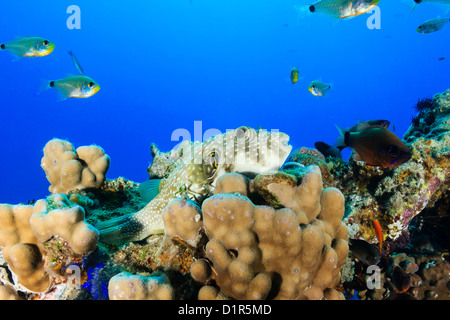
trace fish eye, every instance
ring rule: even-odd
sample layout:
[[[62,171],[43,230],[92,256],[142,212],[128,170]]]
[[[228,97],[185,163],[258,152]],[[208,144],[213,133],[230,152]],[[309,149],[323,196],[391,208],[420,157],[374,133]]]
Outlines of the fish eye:
[[[90,88],[94,86],[96,84],[92,82],[89,82],[88,87]]]
[[[48,40],[44,40],[43,43],[43,45],[47,46],[49,43],[49,41]]]
[[[220,160],[218,152],[215,151],[211,151],[206,157],[206,159],[204,159],[203,168],[204,173],[208,178],[213,177],[217,170],[219,164],[219,160]]]
[[[396,157],[399,156],[399,147],[394,145],[393,146],[389,146],[387,150],[387,152],[391,154],[391,155]]]
[[[217,169],[218,165],[218,158],[216,154],[216,152],[211,152],[210,157],[211,161],[211,165],[212,165],[214,169]]]

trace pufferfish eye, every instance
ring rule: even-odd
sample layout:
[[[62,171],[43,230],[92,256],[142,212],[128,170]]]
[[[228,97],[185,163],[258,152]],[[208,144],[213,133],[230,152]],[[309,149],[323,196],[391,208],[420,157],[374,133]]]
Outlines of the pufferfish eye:
[[[49,43],[49,41],[48,40],[44,40],[43,43],[43,45],[47,46]]]
[[[218,154],[214,151],[209,154],[209,164],[215,171],[218,167],[218,163],[219,159]]]
[[[219,155],[216,151],[212,151],[205,157],[203,165],[203,169],[204,173],[207,177],[211,177],[214,176],[219,164]]]

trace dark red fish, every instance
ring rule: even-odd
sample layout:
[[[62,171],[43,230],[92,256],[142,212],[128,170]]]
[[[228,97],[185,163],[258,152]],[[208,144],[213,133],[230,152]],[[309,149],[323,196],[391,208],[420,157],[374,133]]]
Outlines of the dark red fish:
[[[397,265],[398,266],[395,266],[392,272],[392,279],[395,291],[398,293],[404,293],[409,289],[410,285],[410,276],[407,272]]]
[[[370,125],[357,132],[345,131],[343,128],[337,127],[340,133],[339,144],[337,147],[349,147],[353,148],[356,154],[354,159],[364,161],[369,165],[387,167],[397,167],[408,161],[411,157],[411,152],[408,147],[404,144],[400,138],[386,128],[379,126],[370,126]]]

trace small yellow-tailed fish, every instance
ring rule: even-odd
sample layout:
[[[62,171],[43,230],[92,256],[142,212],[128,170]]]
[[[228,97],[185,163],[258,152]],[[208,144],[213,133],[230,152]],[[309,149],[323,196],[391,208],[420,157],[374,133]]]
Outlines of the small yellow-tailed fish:
[[[343,19],[358,16],[372,10],[376,6],[380,0],[320,0],[313,4],[309,7],[309,11],[315,13],[322,13],[330,16],[337,19]]]
[[[68,98],[87,98],[92,96],[100,90],[100,85],[91,78],[83,75],[73,75],[62,79],[47,82],[43,90],[47,89],[52,88],[58,91],[60,97],[59,101]]]
[[[290,77],[292,84],[294,84],[298,82],[299,78],[299,70],[294,67],[292,67],[290,75]]]
[[[54,43],[46,39],[38,37],[21,37],[21,38],[0,44],[0,51],[7,51],[11,53],[18,58],[23,57],[40,57],[45,56],[49,54],[53,51],[55,46]]]
[[[315,96],[325,96],[327,92],[327,91],[331,89],[331,85],[326,83],[324,83],[318,80],[315,80],[311,82],[308,88],[309,91]]]
[[[446,26],[450,21],[450,18],[437,18],[426,21],[417,28],[417,32],[424,34],[432,33],[440,30]]]

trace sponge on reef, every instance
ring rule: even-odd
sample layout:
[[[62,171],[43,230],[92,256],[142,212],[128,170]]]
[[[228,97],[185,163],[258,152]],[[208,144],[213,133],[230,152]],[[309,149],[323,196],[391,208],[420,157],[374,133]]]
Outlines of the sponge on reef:
[[[321,171],[315,166],[309,166],[297,186],[292,186],[277,182],[267,184],[267,189],[275,195],[285,208],[277,209],[261,205],[254,205],[250,199],[239,194],[217,194],[205,200],[202,205],[204,227],[209,240],[206,246],[206,259],[200,259],[191,266],[191,275],[195,280],[204,283],[214,280],[220,291],[207,286],[199,292],[199,298],[222,298],[226,296],[236,299],[263,299],[267,298],[284,299],[344,299],[343,295],[333,288],[340,282],[340,269],[348,253],[347,234],[345,225],[341,222],[344,212],[344,198],[341,192],[334,188],[323,189]]]
[[[47,142],[43,150],[44,155],[41,161],[41,166],[44,170],[48,180],[51,184],[48,190],[52,193],[68,193],[72,191],[96,187],[100,185],[105,180],[105,176],[110,166],[110,158],[101,147],[94,145],[80,147],[75,150],[73,145],[67,141],[55,138]]]
[[[166,275],[154,276],[145,277],[147,276],[135,275],[127,272],[123,272],[116,275],[110,279],[108,287],[109,295],[109,300],[174,300],[174,290],[169,281]]]

